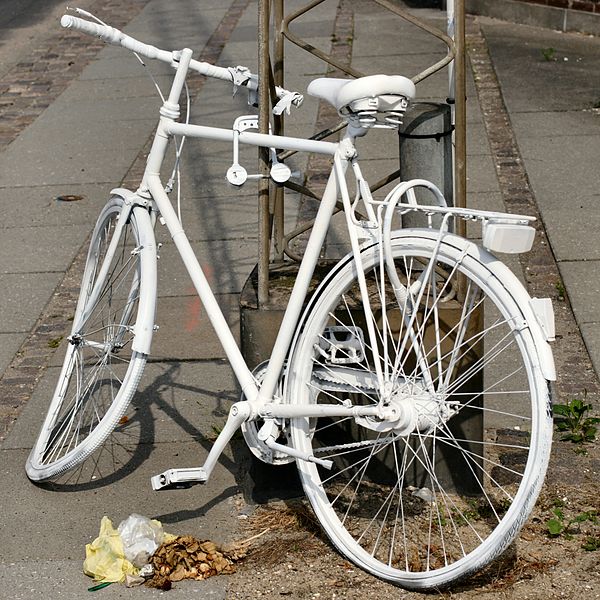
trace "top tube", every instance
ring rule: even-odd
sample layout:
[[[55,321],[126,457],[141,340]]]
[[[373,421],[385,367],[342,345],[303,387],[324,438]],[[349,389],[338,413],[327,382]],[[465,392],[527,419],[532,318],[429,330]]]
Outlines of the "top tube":
[[[330,142],[258,133],[246,131],[241,131],[239,135],[238,142],[250,145],[287,150],[295,150],[325,154],[334,156],[340,144]],[[232,142],[234,138],[234,131],[230,129],[180,123],[170,121],[165,124],[164,131],[169,134],[209,139],[220,141]]]

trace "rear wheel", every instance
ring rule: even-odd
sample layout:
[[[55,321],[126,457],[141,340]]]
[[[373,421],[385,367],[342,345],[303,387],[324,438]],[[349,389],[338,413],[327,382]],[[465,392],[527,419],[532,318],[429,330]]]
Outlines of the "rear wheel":
[[[30,480],[41,481],[60,475],[80,463],[99,447],[119,423],[138,385],[148,355],[133,349],[138,331],[152,332],[154,318],[156,257],[153,231],[148,213],[139,207],[123,211],[124,203],[120,197],[113,197],[105,206],[99,217],[92,235],[72,331],[58,382],[38,438],[27,461],[26,468]],[[127,218],[122,227],[120,221]]]
[[[304,323],[290,363],[288,395],[290,402],[365,405],[383,402],[399,416],[394,421],[367,417],[338,417],[295,419],[290,423],[293,447],[334,463],[331,471],[309,461],[297,461],[304,489],[320,521],[335,546],[359,566],[384,579],[416,590],[443,585],[478,570],[505,550],[530,514],[543,482],[550,449],[552,431],[547,382],[540,373],[535,345],[510,289],[521,284],[515,279],[502,281],[472,253],[467,254],[453,236],[447,236],[436,253],[436,238],[408,230],[392,241],[394,275],[381,264],[376,246],[362,252],[372,312],[365,315],[352,261],[342,268],[320,293]],[[381,359],[382,387],[374,367],[375,347]],[[375,341],[368,338],[367,319],[375,326]]]

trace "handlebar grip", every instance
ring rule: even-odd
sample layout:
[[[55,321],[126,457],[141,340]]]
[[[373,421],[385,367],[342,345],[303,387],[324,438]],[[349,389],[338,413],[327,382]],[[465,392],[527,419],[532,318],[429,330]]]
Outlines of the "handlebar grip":
[[[61,19],[61,26],[65,28],[71,28],[93,36],[99,37],[105,41],[114,44],[119,44],[118,30],[109,26],[93,23],[71,15],[63,15]]]
[[[66,28],[72,28],[87,34],[98,37],[110,44],[121,46],[148,58],[161,60],[170,64],[173,60],[172,53],[141,42],[125,34],[119,30],[110,26],[93,23],[71,15],[63,15],[61,19],[61,25]]]

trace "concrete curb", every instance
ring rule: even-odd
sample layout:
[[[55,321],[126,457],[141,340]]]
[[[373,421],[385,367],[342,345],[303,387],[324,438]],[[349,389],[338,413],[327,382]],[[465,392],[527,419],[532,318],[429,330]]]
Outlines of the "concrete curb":
[[[491,17],[520,24],[529,25],[567,32],[577,32],[595,35],[600,35],[600,14],[568,8],[563,8],[513,0],[466,0],[466,12],[476,15]]]

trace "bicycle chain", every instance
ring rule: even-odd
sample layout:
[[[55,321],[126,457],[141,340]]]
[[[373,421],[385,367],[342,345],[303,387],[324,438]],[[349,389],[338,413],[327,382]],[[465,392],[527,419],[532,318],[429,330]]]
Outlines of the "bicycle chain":
[[[313,449],[313,453],[315,454],[339,450],[350,450],[361,447],[372,446],[378,444],[386,445],[396,440],[399,436],[393,435],[395,436],[387,436],[386,438],[375,440],[366,440],[361,442],[357,442],[350,444],[341,444],[339,445]]]

